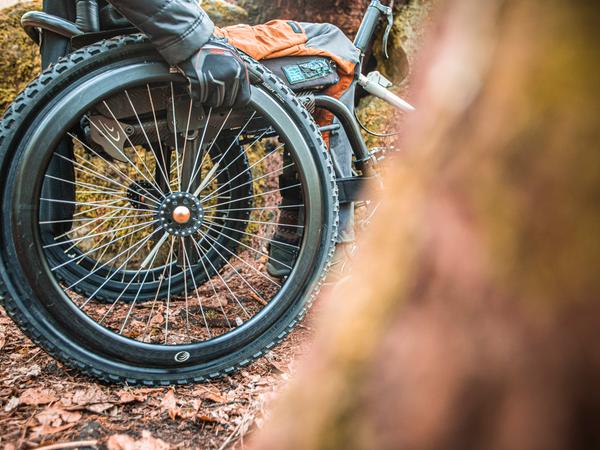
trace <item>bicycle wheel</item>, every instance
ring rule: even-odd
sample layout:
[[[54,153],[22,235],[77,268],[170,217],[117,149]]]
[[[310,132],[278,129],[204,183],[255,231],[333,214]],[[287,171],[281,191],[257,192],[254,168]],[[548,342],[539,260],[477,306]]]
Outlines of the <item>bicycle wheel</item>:
[[[139,271],[128,270],[127,263],[123,268],[103,265],[97,254],[89,254],[84,245],[94,240],[100,245],[113,241],[122,229],[131,224],[128,216],[136,215],[128,211],[115,210],[112,220],[110,212],[89,217],[91,208],[73,212],[69,218],[41,221],[44,245],[50,265],[57,268],[57,276],[63,282],[73,286],[77,293],[94,296],[95,301],[112,302],[118,298],[122,301],[149,301],[155,297],[164,267]],[[224,142],[208,145],[209,156],[213,163],[223,156],[226,169],[215,178],[215,188],[229,184],[231,179],[235,177],[236,189],[230,191],[227,199],[243,198],[237,208],[224,212],[224,225],[223,234],[214,236],[222,244],[234,251],[240,236],[239,232],[244,232],[248,226],[243,219],[247,218],[252,196],[252,182],[245,153],[237,143],[225,154]],[[87,175],[85,171],[76,166],[72,177],[56,174],[46,178],[45,183],[67,185],[55,188],[53,192],[64,192],[65,188],[72,188],[67,197],[75,199],[78,187],[80,198],[83,191],[92,194],[99,192],[93,184],[85,181]],[[193,288],[192,280],[187,280],[188,286],[184,285],[185,278],[180,268],[175,265],[170,270],[172,282],[170,288],[174,296],[184,294],[186,288]],[[128,208],[141,211],[144,185],[151,189],[144,181],[139,181],[127,190]],[[132,142],[144,152],[153,147],[168,148],[168,142],[148,145],[143,136],[132,137]],[[207,256],[219,270],[225,264],[224,260],[215,257],[215,252],[211,251]],[[107,155],[98,156],[91,152],[87,156],[87,162],[93,165],[95,160],[102,164]],[[200,270],[194,272],[196,284],[202,284],[206,279],[206,273]],[[116,199],[116,192],[106,185],[105,199]],[[43,204],[47,208],[61,208],[64,204]],[[99,254],[106,255],[111,249],[108,244]],[[132,107],[128,123],[135,119],[135,112]],[[125,246],[126,241],[122,239],[120,249]],[[140,173],[145,167],[138,163]],[[71,162],[68,171],[75,165]],[[129,242],[134,240],[131,234]],[[46,191],[52,191],[46,186]]]
[[[335,182],[326,149],[311,117],[288,88],[259,64],[248,59],[253,84],[251,104],[247,108],[221,112],[193,104],[185,93],[185,84],[139,36],[106,41],[78,51],[43,74],[19,98],[4,118],[0,146],[3,173],[2,200],[5,213],[2,230],[3,301],[9,314],[32,339],[61,361],[103,380],[147,385],[197,382],[227,374],[251,362],[285,337],[304,313],[312,295],[322,279],[334,245],[337,217]],[[276,229],[283,189],[299,189],[304,220],[299,226],[302,237],[289,264],[292,273],[285,280],[274,279],[266,273],[267,249]],[[80,255],[57,264],[48,252],[43,213],[47,203],[69,206],[69,218],[86,217],[114,224],[104,235],[89,226],[68,235],[68,245],[76,244]],[[76,173],[73,200],[49,196],[43,186],[56,159],[69,159]],[[99,125],[98,114],[107,126],[102,134],[124,132],[133,142],[117,144],[114,152],[98,148],[99,139],[90,138],[89,130]],[[89,265],[73,282],[58,273],[80,256],[90,257]],[[115,100],[130,96],[137,118],[133,123],[115,112]],[[112,302],[96,301],[110,281],[126,272],[131,278],[111,294]],[[102,272],[105,278],[94,292],[78,291],[76,286]],[[279,186],[279,175],[292,164],[299,182],[292,186]],[[142,297],[146,277],[159,272],[153,296]],[[147,112],[133,92],[145,91],[152,109]],[[64,156],[59,147],[66,139],[74,143],[72,155]],[[216,142],[229,144],[213,153],[209,147]],[[140,134],[147,138],[147,146],[132,139]],[[170,152],[151,148],[160,141]],[[247,159],[241,170],[233,160]],[[183,292],[176,292],[176,282],[182,280]],[[226,164],[230,150],[239,153]],[[159,139],[160,133],[170,133],[171,138]]]

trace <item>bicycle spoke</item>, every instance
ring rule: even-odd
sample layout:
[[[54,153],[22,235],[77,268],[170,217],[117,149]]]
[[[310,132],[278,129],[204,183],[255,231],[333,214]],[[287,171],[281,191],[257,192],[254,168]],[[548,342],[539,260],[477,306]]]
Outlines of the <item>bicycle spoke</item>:
[[[248,181],[242,184],[238,185],[223,192],[220,194],[227,194],[245,186],[254,184],[266,178],[279,176],[278,172],[284,171],[286,169],[296,165],[294,163],[290,163],[289,165],[279,168],[261,176],[257,178]],[[213,195],[207,197],[201,200],[205,202],[212,200],[210,199],[215,197],[214,195]],[[220,188],[231,183],[232,179],[230,181],[220,186]],[[247,170],[242,173],[242,174],[247,172]]]
[[[239,202],[250,199],[259,198],[263,197],[267,195],[279,193],[290,189],[294,189],[301,186],[299,182],[298,184],[283,188],[276,189],[258,194],[250,196],[240,198],[226,202],[214,204],[214,205],[207,206],[203,209],[208,210],[216,208],[230,204]]]
[[[161,170],[170,192],[172,192],[169,185],[168,181],[170,178],[167,174],[168,171],[166,166],[166,162],[163,157],[164,153],[164,149],[162,144],[162,140],[160,134],[157,117],[152,94],[150,88],[149,84],[146,85],[147,89],[149,98],[156,130],[162,164],[159,163],[157,158],[157,164]]]
[[[228,182],[221,186],[211,194],[202,200],[205,201],[212,199],[224,186],[229,185],[229,184],[243,175],[251,171],[256,166],[264,161],[270,156],[277,153],[286,144],[281,144],[280,146],[268,153],[263,157],[249,167],[232,178]],[[238,156],[223,169],[220,172],[213,176],[213,180],[218,178],[236,161],[244,154],[243,150]],[[260,140],[259,136],[245,151],[246,153]],[[206,184],[208,185],[213,181],[212,180]],[[198,190],[196,195],[201,194]]]
[[[92,269],[93,270],[95,270],[101,262],[106,254],[110,250],[110,246],[107,246],[103,251],[97,258],[96,256],[96,261]],[[109,240],[114,240],[117,234],[115,231],[113,234],[105,236],[98,242],[97,241],[96,245],[99,245],[103,243],[106,238],[109,238]],[[117,251],[117,253],[121,251],[123,244],[124,246],[125,239],[120,242],[119,248]],[[117,226],[121,226],[125,221],[127,219],[122,219],[117,225]]]
[[[191,174],[186,191],[189,191],[194,179],[196,172],[196,165],[200,156],[203,152],[202,153],[202,149],[208,128],[209,122],[212,114],[213,108],[211,107],[207,116],[200,143],[198,147],[199,150],[196,155],[194,162],[193,162]],[[187,145],[187,139],[186,142]],[[180,189],[181,191],[181,186]]]
[[[225,234],[215,229],[215,228],[208,224],[209,222],[205,222],[206,227],[210,229],[229,240],[250,250],[261,256],[269,258],[287,268],[291,270],[294,268],[274,258],[263,252],[253,248],[238,240],[232,238],[232,237]]]
[[[228,165],[219,172],[211,177],[207,177],[200,186],[194,193],[194,196],[198,196],[204,188],[212,183],[216,179],[233,165],[237,161],[244,155],[244,152],[240,152],[240,154],[233,159]],[[229,153],[242,134],[245,129],[255,116],[257,112],[254,112],[251,116],[247,123],[242,127],[240,131],[220,158],[214,165],[213,171],[216,172],[220,165],[224,159]],[[266,130],[261,137],[260,135],[246,150],[247,151],[253,147],[266,133]]]
[[[186,333],[188,338],[190,337],[189,332],[190,328],[189,315],[188,290],[187,271],[187,258],[183,255],[183,276],[184,284],[183,282],[184,289],[184,293],[186,312]],[[180,237],[181,253],[182,255],[185,250],[185,239]]]
[[[223,210],[215,210],[211,212],[217,213],[221,213],[226,214],[232,212],[256,211],[269,210],[294,209],[304,208],[305,204],[300,204],[296,205],[286,205],[268,206],[248,208],[234,208]]]
[[[200,234],[206,239],[210,240],[226,251],[232,256],[247,266],[259,275],[279,288],[283,287],[274,280],[266,275],[260,271],[243,259],[241,258],[218,241],[206,233],[200,231]]]
[[[150,270],[145,272],[143,280],[139,283],[139,287],[129,309],[118,334],[122,335],[123,334],[130,317],[137,302],[139,298],[141,292],[145,284],[150,273]],[[125,288],[121,292],[119,296],[115,301],[116,304],[127,291],[134,281],[140,274],[143,269],[140,267],[136,274]],[[155,260],[151,263],[154,264]]]
[[[60,242],[52,244],[44,245],[43,248],[45,249],[64,245],[65,244],[73,244],[98,237],[106,235],[112,233],[116,233],[130,229],[137,228],[145,225],[157,223],[158,219],[153,221],[145,222],[144,223],[131,225],[94,234],[88,235],[78,238],[69,240],[65,242]],[[105,224],[101,224],[99,227],[103,226]]]
[[[54,241],[65,237],[89,226],[99,221],[100,222],[99,226],[105,225],[107,221],[114,220],[115,216],[121,212],[117,210],[115,211],[109,212],[95,219],[86,218],[89,221],[73,229],[71,229],[60,235],[54,237]],[[131,212],[126,212],[125,215],[127,218]],[[91,231],[94,232],[99,227],[96,227]],[[64,221],[69,223],[73,221],[71,221]],[[84,219],[79,219],[80,221]]]
[[[97,157],[106,162],[106,164],[118,173],[121,177],[132,185],[136,185],[138,184],[107,159],[102,156],[91,147],[81,141],[81,140],[71,133],[67,133],[70,137],[78,142],[88,151],[92,153]],[[115,184],[127,190],[130,188],[125,185],[100,174],[96,171],[83,167],[93,174],[107,182]],[[161,200],[155,196],[155,195],[143,187],[141,185],[140,187],[148,197],[152,198],[158,202]],[[72,163],[76,166],[82,167],[82,164],[76,162],[57,153],[55,155]],[[128,162],[133,165],[126,155],[124,155]],[[164,199],[164,195],[160,189],[157,191],[162,194]],[[137,171],[141,173],[138,168],[134,166]]]
[[[109,192],[117,193],[121,194],[121,191],[109,188],[105,186],[83,182],[79,180],[79,181],[68,180],[58,177],[47,174],[46,173],[45,177],[53,180],[62,182],[76,186],[76,187],[93,188],[101,187]]]
[[[211,223],[217,226],[221,229],[225,229],[237,233],[239,233],[252,238],[256,238],[266,242],[273,243],[286,246],[297,250],[301,247],[295,245],[271,239],[255,234],[250,233],[232,228],[226,226],[215,222],[214,220],[210,221],[207,220],[207,223]],[[226,218],[218,218],[224,221],[231,220]]]
[[[183,251],[184,253],[184,261],[187,261],[187,265],[190,271],[190,276],[192,280],[194,286],[194,290],[196,294],[201,314],[206,327],[209,339],[213,337],[210,329],[199,292],[199,288],[196,282],[196,280],[192,270],[192,266],[191,266],[189,257],[187,253],[187,250],[184,245]]]
[[[202,251],[202,248],[197,245],[194,245],[194,249],[195,248],[208,280],[216,299],[221,299],[217,292],[211,277],[208,271],[204,262],[205,256]],[[227,324],[230,329],[233,329],[225,311],[223,306],[223,302],[219,301],[218,303]],[[195,244],[195,240],[191,241]]]
[[[129,103],[138,123],[143,134],[154,157],[156,165],[161,172],[165,179],[168,180],[168,178],[165,171],[163,171],[163,166],[159,162],[157,157],[156,159],[156,153],[152,144],[147,134],[144,126],[140,118],[127,90],[125,90],[125,95]],[[162,143],[160,141],[160,136],[156,114],[152,98],[149,87],[147,84],[151,105],[153,112],[156,130],[158,139],[160,144],[161,156],[163,155]],[[144,165],[147,169],[147,166],[144,161]]]
[[[134,145],[129,136],[125,131],[120,121],[119,121],[105,100],[103,103],[105,107],[109,112],[113,119],[118,125],[121,131],[124,135],[131,148],[141,162],[147,173],[150,178],[149,179],[126,154],[123,150],[116,146],[111,138],[92,121],[87,118],[94,127],[112,146],[118,153],[124,157],[134,170],[160,193],[164,194],[158,185],[152,177],[153,177],[152,171],[148,168],[143,157],[139,153],[136,146]]]
[[[98,208],[105,208],[117,210],[122,211],[151,211],[150,209],[146,209],[142,210],[136,208],[128,207],[124,207],[112,206],[108,203],[96,202],[83,202],[71,201],[59,199],[53,199],[41,198],[40,201],[44,201],[52,203],[69,204],[79,206],[98,206]]]
[[[229,260],[222,255],[208,240],[205,240],[212,250],[216,252],[221,259],[233,270],[243,283],[247,285],[261,301],[265,304],[267,304],[267,302],[255,288],[247,281],[246,277],[242,276],[236,268],[231,264]]]
[[[168,335],[169,325],[170,313],[171,291],[172,277],[173,261],[169,266],[169,275],[167,281],[167,294],[166,303],[165,326],[165,345],[168,345]],[[173,246],[175,242],[175,238],[171,238],[171,246]]]
[[[97,221],[108,221],[121,219],[126,218],[135,219],[142,218],[146,218],[154,216],[154,214],[147,214],[143,215],[121,216],[98,218],[94,219],[94,218],[69,219],[49,221],[42,221],[38,222],[39,225],[62,224],[60,223],[86,222],[85,226],[86,226]],[[70,233],[74,230],[71,230],[67,233]],[[107,217],[107,214],[103,215]]]
[[[206,158],[210,153],[214,146],[217,140],[221,134],[233,110],[231,108],[222,123],[221,126],[216,135],[213,139],[208,149],[205,153],[200,164],[196,170],[196,165],[199,154],[197,155],[196,160],[193,167],[192,176],[189,184],[187,190],[188,191],[190,190],[192,182],[196,176],[200,174]],[[216,164],[213,168],[218,167]],[[202,141],[204,141],[204,135]]]
[[[176,166],[176,182],[177,190],[181,192],[181,171],[179,151],[177,134],[176,113],[175,102],[174,87],[172,82],[170,83],[171,91],[171,96],[173,115],[173,120],[174,140],[175,144]]]
[[[131,234],[133,234],[141,231],[144,229],[148,228],[153,225],[146,225],[145,227],[138,230],[135,230],[125,235],[115,239],[99,247],[96,247],[77,257],[52,268],[51,267],[51,271],[55,271],[61,268],[71,264],[77,262],[94,253],[108,246],[127,238]]]
[[[103,289],[105,285],[113,279],[118,273],[121,268],[141,250],[144,246],[152,237],[152,234],[135,244],[136,249],[121,266],[100,285],[93,294],[89,296],[87,300],[82,307],[82,309]],[[114,308],[118,300],[116,300],[109,310],[99,322],[101,324]]]
[[[207,260],[210,265],[215,272],[218,277],[232,296],[233,296],[235,300],[242,309],[248,318],[250,318],[251,317],[244,306],[241,303],[236,295],[231,289],[229,285],[222,277],[219,272],[215,267],[212,262],[208,257]],[[192,240],[194,244],[198,247],[200,246],[192,236]]]
[[[166,278],[166,273],[167,271],[173,263],[173,252],[174,248],[173,246],[174,240],[172,240],[166,264],[160,277],[159,278],[159,283],[156,291],[147,323],[145,328],[143,337],[143,341],[146,341],[147,337],[148,329],[154,317],[154,311],[159,298],[163,283]]]

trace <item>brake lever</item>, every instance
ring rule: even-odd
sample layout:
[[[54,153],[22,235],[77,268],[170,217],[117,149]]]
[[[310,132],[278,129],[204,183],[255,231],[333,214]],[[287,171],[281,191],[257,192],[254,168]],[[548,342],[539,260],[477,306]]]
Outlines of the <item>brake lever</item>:
[[[386,59],[389,59],[389,53],[388,49],[389,45],[389,38],[394,25],[394,16],[393,12],[394,0],[392,0],[388,6],[384,5],[379,2],[375,2],[377,8],[382,14],[386,16],[387,20],[387,25],[384,34],[382,46],[383,53]]]
[[[389,38],[394,25],[394,19],[393,10],[389,7],[389,13],[385,15],[387,15],[387,21],[388,21],[386,29],[384,33],[383,42],[383,53],[386,59],[389,59],[389,54],[388,50],[389,46]]]

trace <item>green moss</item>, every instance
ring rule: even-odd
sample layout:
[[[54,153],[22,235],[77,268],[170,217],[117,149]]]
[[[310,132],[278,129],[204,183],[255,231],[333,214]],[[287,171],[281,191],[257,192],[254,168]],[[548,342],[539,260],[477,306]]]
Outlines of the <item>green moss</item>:
[[[0,11],[0,53],[2,57],[0,61],[0,114],[4,112],[6,108],[14,98],[39,72],[40,63],[37,48],[22,30],[20,26],[20,18],[24,12],[34,9],[40,9],[40,1],[23,3]]]
[[[222,0],[201,0],[201,5],[206,11],[217,26],[222,27],[234,25],[241,23],[247,23],[248,19],[248,14],[245,9]]]

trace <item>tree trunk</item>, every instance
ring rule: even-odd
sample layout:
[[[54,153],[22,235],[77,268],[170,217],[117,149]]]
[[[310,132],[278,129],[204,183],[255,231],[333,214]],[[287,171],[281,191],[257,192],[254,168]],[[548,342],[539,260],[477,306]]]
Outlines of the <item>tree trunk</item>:
[[[600,48],[595,41],[600,22],[600,4],[586,1],[532,0],[453,0],[441,7],[414,84],[419,112],[406,126],[408,136],[401,142],[407,157],[394,168],[380,213],[357,259],[355,276],[323,301],[329,303],[313,353],[253,447],[259,449],[514,449],[521,448],[546,450],[599,448],[600,442],[600,348],[596,343],[600,322],[600,163],[597,89],[600,84]]]

